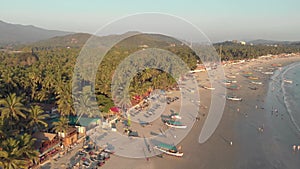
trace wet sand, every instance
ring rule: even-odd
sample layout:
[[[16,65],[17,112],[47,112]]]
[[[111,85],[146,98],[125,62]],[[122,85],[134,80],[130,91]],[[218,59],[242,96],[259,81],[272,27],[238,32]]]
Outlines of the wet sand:
[[[266,115],[264,105],[271,75],[267,75],[254,71],[259,67],[263,67],[263,71],[267,71],[273,63],[278,63],[285,65],[293,62],[300,61],[300,57],[292,57],[288,58],[276,58],[269,60],[260,59],[253,62],[247,62],[243,64],[231,65],[224,67],[226,75],[230,74],[236,76],[236,80],[241,87],[239,90],[227,90],[227,94],[233,94],[243,98],[243,102],[231,101],[227,101],[222,119],[218,127],[215,132],[209,140],[203,144],[198,144],[198,138],[202,127],[208,112],[210,101],[210,91],[199,87],[201,103],[200,114],[205,114],[205,116],[200,116],[200,120],[195,122],[193,128],[189,134],[180,144],[184,153],[183,157],[179,158],[163,155],[163,158],[157,157],[153,157],[149,159],[132,159],[114,156],[101,168],[108,169],[157,169],[161,168],[168,169],[198,169],[251,168],[278,168],[283,167],[280,163],[276,163],[276,160],[267,159],[268,156],[272,156],[272,151],[270,151],[273,147],[266,148],[268,142],[272,143],[270,132],[266,132],[269,126],[266,126],[263,133],[258,132],[258,128],[265,122]],[[242,71],[250,71],[262,81],[264,85],[256,85],[258,90],[252,90],[248,87],[255,85],[249,84],[250,80],[241,75]],[[199,79],[202,85],[207,79],[206,73],[199,73]],[[206,105],[208,108],[204,108]],[[233,144],[230,144],[231,140]]]

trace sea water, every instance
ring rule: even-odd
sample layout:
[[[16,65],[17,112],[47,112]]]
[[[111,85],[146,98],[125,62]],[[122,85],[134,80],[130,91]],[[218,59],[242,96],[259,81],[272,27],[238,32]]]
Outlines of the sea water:
[[[296,145],[296,146],[300,145],[300,62],[294,63],[277,70],[271,78],[268,91],[266,98],[265,107],[266,126],[268,126],[268,130],[264,130],[268,133],[269,137],[264,144],[266,154],[268,154],[267,159],[271,164],[273,168],[300,168],[300,150],[293,151],[293,146]]]

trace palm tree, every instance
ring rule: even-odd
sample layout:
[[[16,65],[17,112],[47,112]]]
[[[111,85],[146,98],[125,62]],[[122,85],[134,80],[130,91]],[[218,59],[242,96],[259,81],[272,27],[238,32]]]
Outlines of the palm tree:
[[[7,138],[9,139],[5,140],[1,143],[1,147],[3,147],[3,148],[0,152],[0,166],[5,169],[14,169],[25,168],[26,161],[23,159],[22,158],[22,154],[19,150],[19,143],[21,143],[17,140],[12,138]]]
[[[59,120],[60,121],[54,122],[53,121],[54,130],[56,133],[63,132],[61,133],[66,133],[68,126],[69,121],[68,118],[64,117],[66,116],[61,116]]]
[[[43,127],[47,127],[48,125],[45,121],[45,119],[49,117],[49,115],[47,114],[43,114],[44,111],[42,110],[40,106],[31,106],[28,113],[29,113],[28,118],[29,120],[28,125],[32,127],[36,130],[40,130]]]
[[[79,116],[78,120],[80,120],[81,116],[86,115],[90,117],[93,117],[97,115],[96,113],[98,108],[98,106],[95,100],[93,99],[92,98],[91,94],[87,93],[85,94],[80,94],[75,98],[77,98],[74,103],[74,107],[75,107],[77,112],[76,112]]]
[[[36,140],[35,138],[32,138],[32,136],[28,134],[25,134],[18,137],[20,150],[19,150],[22,154],[21,156],[26,159],[29,160],[37,160],[38,156],[38,151],[37,151],[33,148],[34,146],[34,144]]]
[[[33,145],[35,141],[29,134],[26,134],[19,136],[16,138],[9,138],[1,142],[0,145],[3,149],[0,152],[0,167],[10,169],[14,169],[25,168],[28,163],[29,160],[37,159],[38,157],[38,153],[35,149],[34,151]]]
[[[13,94],[9,94],[6,98],[0,100],[0,105],[1,105],[0,109],[1,113],[1,118],[4,119],[9,118],[11,121],[11,123],[13,119],[18,120],[19,120],[19,117],[26,118],[26,116],[24,113],[25,110],[26,112],[26,109],[22,102],[22,98],[17,96],[16,95],[14,92]]]
[[[61,114],[63,115],[67,115],[74,114],[75,112],[73,104],[73,100],[72,89],[70,84],[63,83],[61,84],[56,84],[58,85],[55,93],[57,95],[56,98],[57,99],[56,104],[58,105],[58,109]]]
[[[3,120],[5,119],[0,119],[0,140],[7,138],[8,135],[10,134],[7,126],[7,121]]]

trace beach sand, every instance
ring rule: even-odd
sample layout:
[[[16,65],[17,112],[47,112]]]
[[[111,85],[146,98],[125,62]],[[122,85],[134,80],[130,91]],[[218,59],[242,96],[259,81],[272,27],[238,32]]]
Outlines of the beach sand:
[[[210,91],[199,87],[201,102],[200,115],[205,114],[204,116],[200,116],[200,120],[196,121],[191,131],[185,139],[180,144],[185,155],[181,158],[164,155],[161,157],[153,157],[148,159],[131,159],[117,156],[113,156],[102,168],[107,169],[158,169],[162,168],[167,169],[216,169],[220,168],[224,169],[228,168],[276,168],[276,165],[280,168],[280,164],[272,164],[272,160],[266,159],[270,152],[266,151],[261,142],[265,143],[269,141],[270,133],[264,132],[259,134],[258,129],[265,121],[265,113],[264,104],[269,82],[271,75],[266,75],[259,72],[255,72],[259,67],[263,67],[263,71],[267,71],[273,63],[282,64],[283,66],[300,60],[299,56],[295,57],[266,59],[258,59],[254,61],[241,64],[231,65],[224,67],[225,75],[235,75],[237,83],[242,87],[238,90],[227,90],[227,94],[234,94],[244,99],[240,102],[236,101],[227,101],[222,119],[219,125],[214,133],[208,141],[202,144],[198,144],[198,138],[208,112],[210,103]],[[242,76],[243,71],[251,71],[255,76],[259,77],[263,85],[256,85],[258,90],[252,90],[248,87],[254,85],[250,84],[250,80]],[[207,83],[207,74],[204,72],[197,74],[200,84]]]

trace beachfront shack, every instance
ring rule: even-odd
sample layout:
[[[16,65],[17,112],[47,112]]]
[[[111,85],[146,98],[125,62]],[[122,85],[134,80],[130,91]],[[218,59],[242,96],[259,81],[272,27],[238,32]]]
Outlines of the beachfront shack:
[[[77,128],[73,127],[69,127],[67,128],[65,133],[61,132],[58,133],[58,134],[62,139],[63,137],[62,141],[63,139],[63,145],[66,147],[70,146],[71,145],[72,145],[77,142],[78,138],[78,135]]]
[[[36,138],[36,142],[35,140],[34,146],[39,153],[39,162],[37,163],[42,163],[50,159],[50,157],[51,157],[58,153],[60,149],[61,142],[57,134],[42,132],[37,132],[33,134],[33,138]]]

